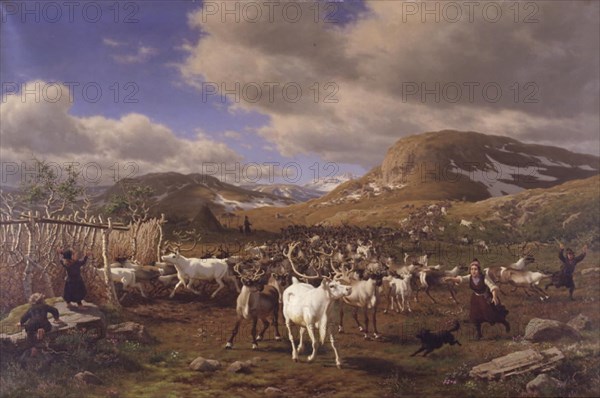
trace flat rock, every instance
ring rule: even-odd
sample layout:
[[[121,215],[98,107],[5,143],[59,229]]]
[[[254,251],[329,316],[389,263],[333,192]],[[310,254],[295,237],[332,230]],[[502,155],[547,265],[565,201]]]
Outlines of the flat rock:
[[[534,349],[530,349],[519,351],[494,359],[491,361],[473,367],[470,372],[470,376],[492,380],[502,378],[534,371],[542,372],[554,368],[558,362],[564,359],[564,354],[554,346],[552,348],[539,352]]]
[[[137,341],[141,343],[148,344],[154,342],[155,340],[147,331],[144,325],[133,322],[124,322],[126,323],[117,324],[108,326],[107,331],[107,336],[118,340],[122,340]]]
[[[82,308],[76,306],[72,308],[67,307],[66,303],[62,299],[53,303],[53,306],[58,309],[61,322],[57,324],[51,321],[52,330],[46,334],[47,338],[53,339],[74,329],[90,331],[94,332],[97,338],[103,338],[106,334],[106,319],[104,313],[94,304],[86,302]],[[10,334],[0,333],[0,350],[9,350],[22,349],[26,348],[26,333],[24,329],[19,332]]]

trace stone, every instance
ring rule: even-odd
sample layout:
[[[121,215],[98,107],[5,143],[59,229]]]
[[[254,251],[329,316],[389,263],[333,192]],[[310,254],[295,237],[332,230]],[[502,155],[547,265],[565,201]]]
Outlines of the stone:
[[[565,388],[565,383],[551,377],[544,373],[539,375],[534,379],[529,382],[526,386],[527,393],[536,395],[537,396],[557,396],[561,389]]]
[[[246,373],[250,371],[251,363],[251,361],[237,361],[233,363],[227,368],[228,373],[229,372],[234,373]]]
[[[198,357],[190,363],[189,368],[192,370],[204,372],[210,371],[214,371],[220,368],[222,364],[218,360],[214,360],[206,359],[202,357]]]
[[[75,380],[79,382],[84,384],[88,384],[99,385],[104,384],[103,381],[94,374],[92,372],[86,371],[82,371],[84,372],[77,373],[74,377]]]
[[[146,330],[144,325],[129,321],[122,323],[108,326],[107,331],[107,336],[121,341],[127,340],[132,341],[136,341],[145,344],[149,344],[154,342],[155,340]]]
[[[590,318],[582,314],[579,314],[568,322],[567,325],[572,327],[573,328],[578,331],[581,331],[586,329],[590,327]]]
[[[265,395],[275,397],[280,397],[284,395],[284,391],[278,388],[274,387],[267,387],[264,391]]]
[[[593,267],[595,268],[590,268],[582,269],[581,271],[581,275],[586,275],[596,273],[600,273],[600,267]]]
[[[526,327],[525,332],[524,339],[534,342],[540,342],[557,340],[563,338],[570,338],[581,339],[581,334],[576,329],[562,322],[547,319],[534,318],[529,321]]]

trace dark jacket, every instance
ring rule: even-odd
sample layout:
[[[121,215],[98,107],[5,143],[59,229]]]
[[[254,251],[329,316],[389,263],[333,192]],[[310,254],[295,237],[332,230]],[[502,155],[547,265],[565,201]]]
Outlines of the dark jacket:
[[[20,320],[20,324],[24,326],[26,331],[29,333],[35,332],[39,329],[42,328],[47,331],[51,331],[51,325],[47,318],[47,314],[50,313],[55,319],[59,319],[59,313],[56,308],[44,303],[45,304],[36,304],[32,305],[30,309],[22,316]]]

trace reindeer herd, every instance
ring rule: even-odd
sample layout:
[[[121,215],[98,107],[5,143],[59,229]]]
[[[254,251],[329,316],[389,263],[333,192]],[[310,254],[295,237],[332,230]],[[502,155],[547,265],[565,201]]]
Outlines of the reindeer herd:
[[[431,290],[447,290],[454,303],[458,304],[453,278],[462,271],[466,272],[466,267],[456,266],[449,270],[429,264],[431,253],[412,257],[408,252],[400,262],[388,254],[399,238],[393,230],[382,228],[358,228],[354,227],[334,228],[292,226],[283,231],[279,240],[249,247],[237,254],[223,253],[222,258],[190,258],[182,256],[181,251],[195,248],[182,249],[181,244],[166,243],[160,262],[153,266],[141,266],[124,259],[110,267],[113,281],[121,282],[125,288],[137,287],[142,295],[146,296],[137,275],[141,272],[152,272],[161,284],[173,286],[170,298],[181,288],[200,294],[194,286],[199,281],[215,281],[219,287],[210,294],[213,299],[229,283],[238,293],[236,304],[237,319],[225,348],[232,349],[242,321],[252,321],[252,348],[256,349],[270,325],[274,326],[276,340],[281,340],[279,321],[282,313],[292,347],[292,357],[295,362],[303,348],[305,331],[311,340],[312,350],[307,361],[314,360],[318,346],[328,338],[335,354],[336,365],[340,367],[341,363],[329,321],[334,302],[338,302],[339,314],[338,334],[344,332],[343,322],[345,309],[351,307],[354,321],[365,339],[379,339],[381,335],[377,328],[377,312],[379,307],[384,307],[384,311],[411,312],[410,301],[418,302],[418,292],[423,291],[434,304],[438,302],[431,294]],[[484,269],[495,283],[523,290],[529,296],[531,292],[537,294],[542,301],[549,297],[537,285],[551,274],[526,269],[535,260],[523,245],[520,259],[512,264]],[[299,344],[295,346],[292,325],[299,327]],[[257,330],[259,319],[262,323],[262,330]]]

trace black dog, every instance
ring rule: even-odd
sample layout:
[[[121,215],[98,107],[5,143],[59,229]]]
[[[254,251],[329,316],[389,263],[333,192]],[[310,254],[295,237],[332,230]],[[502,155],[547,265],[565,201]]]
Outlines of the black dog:
[[[461,345],[459,341],[452,335],[452,332],[457,331],[460,327],[459,322],[455,320],[452,328],[433,333],[427,329],[423,329],[415,336],[421,340],[421,347],[410,356],[414,356],[420,352],[425,351],[424,356],[425,356],[434,350],[442,347],[446,343],[452,345],[456,344]]]

